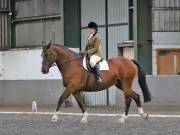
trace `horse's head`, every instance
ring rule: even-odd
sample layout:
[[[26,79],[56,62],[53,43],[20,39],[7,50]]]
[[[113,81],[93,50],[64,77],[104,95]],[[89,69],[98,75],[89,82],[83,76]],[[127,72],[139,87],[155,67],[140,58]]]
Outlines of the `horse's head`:
[[[49,72],[50,67],[53,67],[51,66],[55,63],[53,62],[56,62],[56,54],[51,47],[51,41],[48,45],[43,47],[42,56],[42,69],[41,69],[43,74],[48,74]]]

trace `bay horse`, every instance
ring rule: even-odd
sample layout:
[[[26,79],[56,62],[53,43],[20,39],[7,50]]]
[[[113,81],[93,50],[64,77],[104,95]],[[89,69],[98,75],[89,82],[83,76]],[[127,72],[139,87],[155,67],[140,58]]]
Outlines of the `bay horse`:
[[[132,84],[137,74],[138,76],[138,81],[142,91],[145,103],[151,101],[151,95],[148,89],[144,72],[140,66],[136,61],[132,60],[122,57],[117,57],[107,60],[109,67],[109,71],[101,71],[100,74],[102,78],[103,82],[97,84],[96,79],[94,74],[84,69],[82,64],[83,62],[83,57],[62,45],[54,44],[49,43],[49,44],[43,47],[42,56],[42,70],[41,68],[43,74],[48,74],[50,67],[52,67],[55,62],[62,76],[63,84],[65,89],[60,98],[59,99],[57,107],[55,112],[51,120],[52,122],[56,122],[59,120],[58,116],[58,112],[63,102],[67,98],[72,94],[75,98],[78,104],[82,111],[83,115],[81,122],[87,122],[88,114],[83,104],[80,92],[85,91],[91,92],[100,91],[106,89],[114,85],[119,89],[124,92],[125,102],[125,114],[118,120],[124,123],[127,118],[130,105],[133,98],[137,106],[139,113],[144,119],[148,119],[148,114],[144,112],[141,106],[140,95],[136,93],[136,92],[132,90]]]

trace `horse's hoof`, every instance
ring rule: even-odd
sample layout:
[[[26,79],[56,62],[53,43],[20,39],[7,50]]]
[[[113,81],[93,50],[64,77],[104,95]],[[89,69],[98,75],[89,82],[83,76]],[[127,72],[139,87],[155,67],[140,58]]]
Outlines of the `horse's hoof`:
[[[59,121],[57,120],[53,120],[53,119],[49,122],[53,123],[57,123]]]
[[[83,119],[82,118],[81,123],[88,123],[87,119]]]
[[[53,123],[58,122],[59,118],[57,115],[53,115],[51,119],[52,124]]]
[[[126,121],[127,120],[123,117],[122,117],[117,121],[120,123],[125,123]]]
[[[118,123],[125,123],[126,122],[128,117],[124,115],[122,115],[118,121],[120,122]]]
[[[148,113],[144,113],[141,115],[143,119],[144,118],[146,120],[150,119],[149,118],[149,117]]]

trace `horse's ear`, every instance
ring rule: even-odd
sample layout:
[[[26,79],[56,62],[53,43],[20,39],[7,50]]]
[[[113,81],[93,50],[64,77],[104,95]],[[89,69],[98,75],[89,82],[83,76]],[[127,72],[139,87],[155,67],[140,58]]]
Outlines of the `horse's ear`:
[[[46,48],[45,43],[46,42],[42,41],[42,48],[45,49]]]
[[[51,41],[51,39],[48,45],[47,44],[47,49],[50,49],[51,43],[52,45]]]
[[[44,47],[45,46],[45,42],[43,40],[42,42],[42,46]]]

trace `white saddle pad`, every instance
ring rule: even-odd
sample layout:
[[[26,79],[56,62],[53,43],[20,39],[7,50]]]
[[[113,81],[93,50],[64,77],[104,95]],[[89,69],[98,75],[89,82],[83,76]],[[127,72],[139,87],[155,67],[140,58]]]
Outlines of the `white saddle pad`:
[[[109,66],[106,60],[101,60],[103,61],[99,62],[100,67],[100,71],[104,70],[108,71],[109,70]],[[86,58],[84,56],[83,61],[83,67],[87,70],[88,70],[86,64]]]

